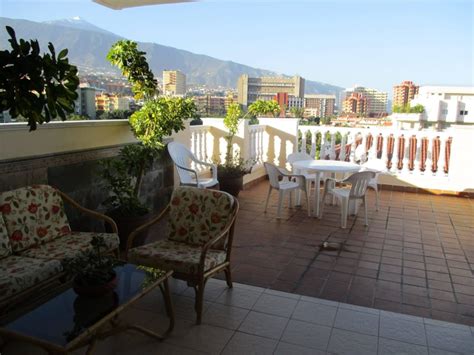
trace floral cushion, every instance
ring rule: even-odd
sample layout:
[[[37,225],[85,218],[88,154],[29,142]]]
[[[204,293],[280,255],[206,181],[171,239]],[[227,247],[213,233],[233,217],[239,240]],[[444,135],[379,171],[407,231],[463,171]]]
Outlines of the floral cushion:
[[[173,270],[176,272],[188,274],[197,274],[201,255],[201,247],[197,246],[191,246],[184,243],[167,240],[162,240],[153,243],[138,247],[129,250],[128,258],[129,262],[152,267],[168,270]],[[209,250],[206,255],[204,272],[226,261],[226,252],[219,250]]]
[[[12,251],[7,231],[3,218],[2,213],[0,213],[0,259],[1,259],[7,256],[11,255]]]
[[[219,235],[226,227],[232,216],[232,208],[233,200],[232,196],[224,192],[191,187],[180,187],[174,190],[171,200],[168,226],[169,230],[169,239],[175,241],[201,246],[213,238]],[[220,243],[214,247],[221,249],[225,248],[226,238]]]
[[[87,250],[92,249],[91,242],[93,236],[99,236],[104,238],[107,248],[104,252],[108,252],[117,249],[119,245],[119,238],[117,234],[112,233],[76,232],[72,232],[72,233],[44,244],[35,246],[22,252],[21,255],[23,256],[40,259],[52,259],[65,260],[63,259],[74,257]]]
[[[0,194],[0,212],[3,213],[13,252],[18,252],[37,244],[41,244],[70,233],[70,227],[64,211],[62,199],[56,189],[47,185],[36,185],[5,192]]]
[[[10,256],[0,260],[0,300],[2,300],[37,284],[63,271],[60,261],[55,260],[45,260],[35,259],[17,256]]]

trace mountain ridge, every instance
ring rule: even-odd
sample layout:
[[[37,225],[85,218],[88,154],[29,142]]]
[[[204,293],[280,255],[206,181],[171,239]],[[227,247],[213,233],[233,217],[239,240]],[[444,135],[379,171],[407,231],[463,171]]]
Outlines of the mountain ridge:
[[[70,61],[74,64],[105,70],[115,70],[106,59],[106,55],[112,44],[123,37],[103,29],[82,19],[64,19],[42,22],[37,22],[28,20],[0,17],[0,24],[3,28],[8,25],[14,28],[18,38],[32,39],[38,39],[41,48],[45,49],[48,42],[52,42],[57,49],[68,48]],[[188,84],[206,85],[211,88],[235,88],[240,74],[247,74],[252,77],[280,75],[289,77],[289,75],[279,74],[273,71],[253,67],[228,60],[223,60],[204,54],[198,54],[185,50],[150,42],[138,42],[139,48],[147,53],[147,59],[152,70],[156,75],[166,69],[176,69],[185,72]],[[344,88],[334,85],[305,79],[305,93],[311,93],[338,94]],[[1,31],[0,36],[0,45],[4,48],[9,48],[6,32]]]

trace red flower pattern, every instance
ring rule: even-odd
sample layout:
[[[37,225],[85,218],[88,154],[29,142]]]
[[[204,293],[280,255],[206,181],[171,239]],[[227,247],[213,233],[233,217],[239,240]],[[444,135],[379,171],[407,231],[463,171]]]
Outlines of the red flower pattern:
[[[42,238],[42,237],[46,236],[48,232],[47,228],[43,227],[38,227],[36,231],[38,237]]]
[[[182,227],[178,230],[178,234],[181,236],[185,236],[188,232],[186,228]]]
[[[199,210],[199,206],[196,204],[194,203],[192,204],[188,207],[190,212],[195,215],[196,214],[197,214]]]
[[[180,203],[180,198],[178,197],[174,197],[171,203],[173,206],[178,206]]]
[[[38,209],[38,205],[33,203],[31,203],[28,207],[28,211],[33,214],[35,214],[36,213]]]
[[[56,205],[53,205],[52,208],[52,213],[55,214],[56,214],[60,211],[60,207]]]
[[[219,223],[221,220],[221,218],[219,214],[217,213],[212,213],[211,218],[211,222],[215,224]]]
[[[23,233],[19,230],[15,230],[11,236],[11,239],[14,241],[21,241],[23,238]]]
[[[4,214],[9,214],[11,212],[11,208],[10,204],[7,203],[0,206],[0,211]]]

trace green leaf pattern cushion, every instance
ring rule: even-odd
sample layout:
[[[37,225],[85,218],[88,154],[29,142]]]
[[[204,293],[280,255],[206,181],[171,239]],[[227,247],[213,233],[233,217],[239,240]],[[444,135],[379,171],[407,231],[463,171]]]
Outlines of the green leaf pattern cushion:
[[[36,185],[5,192],[0,195],[0,211],[3,214],[12,249],[15,252],[21,251],[34,245],[41,244],[70,233],[70,227],[64,211],[63,201],[57,190],[50,186],[46,185]]]
[[[178,187],[173,193],[170,204],[170,211],[168,223],[169,233],[169,239],[174,241],[183,242],[193,245],[203,245],[211,239],[220,235],[227,225],[232,217],[232,208],[233,200],[232,196],[224,192],[191,187]],[[226,247],[226,239],[214,245],[213,248],[222,249]]]
[[[11,255],[12,251],[6,227],[4,222],[2,213],[0,213],[0,259],[5,257]]]

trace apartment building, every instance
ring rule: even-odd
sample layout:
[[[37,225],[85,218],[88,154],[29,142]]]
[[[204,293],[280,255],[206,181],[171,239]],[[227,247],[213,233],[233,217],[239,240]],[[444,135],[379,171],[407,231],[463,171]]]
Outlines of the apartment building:
[[[228,103],[228,98],[222,96],[203,95],[205,96],[194,96],[193,99],[195,101],[197,108],[199,112],[202,116],[207,116],[224,115],[226,111],[226,100]]]
[[[336,95],[313,94],[311,95],[305,95],[304,98],[305,115],[323,118],[335,115],[334,114],[336,99]]]
[[[173,96],[184,96],[186,93],[186,76],[181,71],[175,70],[164,70],[163,73],[163,94]]]
[[[369,103],[367,97],[361,93],[356,92],[352,92],[350,95],[345,98],[342,104],[342,112],[348,114],[355,114],[359,116],[364,116],[368,115]]]
[[[76,114],[89,117],[89,119],[96,119],[96,89],[92,87],[85,85],[81,84],[79,88],[76,91],[78,95],[77,99],[75,101],[75,112]]]
[[[117,110],[130,110],[130,102],[129,98],[120,96],[115,94],[104,93],[100,93],[95,96],[95,106],[96,110],[101,111],[105,111],[105,112]]]
[[[403,81],[402,83],[393,87],[393,93],[392,108],[396,106],[400,106],[401,107],[405,106],[410,103],[410,102],[415,96],[419,91],[419,86],[415,85],[412,81]]]
[[[289,98],[291,96],[300,98],[304,98],[304,93],[305,79],[299,76],[295,76],[290,78],[284,77],[264,77],[252,78],[245,74],[239,77],[237,85],[238,97],[238,102],[245,107],[258,100],[268,100],[266,101],[274,100],[278,93],[287,93]]]
[[[363,95],[367,102],[367,110],[365,114],[372,117],[380,116],[385,115],[387,111],[388,97],[388,93],[373,89],[360,86],[356,86],[345,90],[345,94],[343,102],[343,107],[346,98],[351,97],[352,94],[355,93]]]

